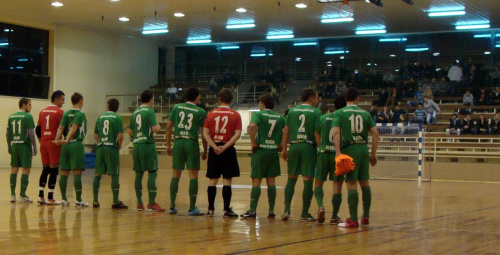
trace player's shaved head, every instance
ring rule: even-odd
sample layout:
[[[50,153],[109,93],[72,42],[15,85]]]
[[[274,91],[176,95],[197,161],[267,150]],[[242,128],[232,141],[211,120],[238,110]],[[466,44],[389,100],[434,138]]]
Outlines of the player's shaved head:
[[[76,92],[71,96],[71,99],[73,105],[74,105],[79,103],[83,98],[83,97],[80,93]]]
[[[109,111],[116,112],[118,111],[119,105],[119,101],[117,99],[113,98],[112,98],[108,100],[108,103],[107,101]]]
[[[146,90],[141,93],[141,102],[144,103],[144,104],[149,102],[153,97],[153,93],[149,90]]]
[[[347,102],[353,102],[359,97],[359,93],[357,89],[353,87],[351,87],[346,91],[345,98]]]
[[[219,98],[220,102],[227,104],[230,104],[232,102],[233,98],[233,92],[228,88],[223,88],[219,93]]]
[[[274,109],[275,103],[274,97],[269,94],[263,94],[260,99],[260,102],[263,103],[266,109]]]

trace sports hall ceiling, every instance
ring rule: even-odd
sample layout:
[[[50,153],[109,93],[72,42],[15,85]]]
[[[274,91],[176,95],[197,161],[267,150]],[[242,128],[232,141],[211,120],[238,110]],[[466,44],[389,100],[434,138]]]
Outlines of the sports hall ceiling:
[[[311,0],[163,0],[58,0],[65,5],[57,8],[50,4],[56,0],[2,0],[0,4],[0,20],[3,14],[13,17],[42,22],[68,25],[121,34],[134,37],[150,38],[166,45],[185,45],[187,39],[199,39],[210,38],[213,43],[223,43],[253,41],[265,41],[267,35],[293,33],[296,39],[309,38],[347,36],[355,36],[355,30],[384,27],[388,34],[397,33],[411,33],[449,31],[454,31],[457,23],[471,24],[490,23],[491,29],[500,28],[500,0],[414,0],[414,5],[409,5],[401,0],[382,0],[384,6],[380,8],[363,0],[350,2],[354,21],[346,23],[332,23],[324,24],[319,21],[324,18],[350,17],[348,9],[339,2],[324,4]],[[429,18],[428,13],[431,9],[446,10],[465,9],[466,15]],[[156,35],[142,35],[143,30],[168,27],[169,33]],[[254,28],[236,29],[225,29],[228,24],[250,23],[256,24]],[[297,3],[304,3],[308,8],[295,8]],[[237,13],[236,8],[246,8],[246,13]],[[126,17],[130,19],[126,22],[118,21],[119,17]],[[174,17],[177,12],[183,13],[185,17]]]

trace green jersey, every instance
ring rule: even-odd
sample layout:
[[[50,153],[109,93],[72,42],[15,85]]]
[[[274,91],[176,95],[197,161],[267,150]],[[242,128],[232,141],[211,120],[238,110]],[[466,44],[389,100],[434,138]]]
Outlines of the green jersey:
[[[200,127],[203,127],[206,116],[206,111],[199,107],[189,102],[185,103],[176,104],[173,108],[168,118],[174,125],[174,139],[187,139],[198,140],[199,136],[199,131]]]
[[[153,109],[147,106],[142,105],[134,112],[129,126],[133,131],[133,135],[132,139],[134,144],[154,144],[155,142],[152,131],[152,127],[158,124],[156,120],[156,115]]]
[[[317,128],[316,132],[321,135],[321,139],[320,152],[334,152],[335,150],[334,142],[333,137],[333,129],[332,124],[334,116],[334,113],[329,113],[321,116],[320,121],[320,123]]]
[[[32,115],[24,111],[19,111],[9,116],[8,121],[7,132],[8,130],[8,135],[12,144],[26,144],[31,145],[32,143],[28,133],[28,129],[34,129],[35,127]]]
[[[375,124],[370,114],[370,113],[355,105],[347,105],[347,106],[335,112],[332,127],[340,127],[341,133],[341,148],[344,148],[350,145],[355,144],[367,144],[368,140],[368,135],[371,128],[375,126]]]
[[[98,139],[97,146],[110,146],[118,148],[119,147],[118,140],[118,135],[123,132],[123,122],[121,117],[112,111],[108,111],[100,116],[97,120],[95,125],[94,134],[98,134]]]
[[[65,127],[64,131],[63,133],[66,138],[69,132],[74,123],[75,124],[79,126],[79,128],[72,138],[70,142],[81,141],[83,141],[85,137],[87,130],[86,116],[85,115],[80,109],[72,109],[64,113],[61,122],[61,126]]]
[[[316,108],[306,104],[296,106],[290,109],[286,119],[286,124],[289,128],[289,134],[291,144],[300,143],[306,143],[311,144],[316,146],[315,132],[319,123],[321,115],[321,111]]]
[[[253,113],[251,119],[251,123],[255,123],[258,127],[256,142],[260,148],[271,149],[277,149],[282,141],[283,130],[285,123],[285,118],[281,115],[271,110],[266,109],[261,111]]]

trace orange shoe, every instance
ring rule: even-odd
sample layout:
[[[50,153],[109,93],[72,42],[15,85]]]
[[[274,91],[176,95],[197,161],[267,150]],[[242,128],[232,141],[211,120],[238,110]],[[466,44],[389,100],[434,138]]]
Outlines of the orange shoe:
[[[148,203],[147,210],[150,211],[159,212],[163,212],[166,210],[159,205],[160,204],[154,203],[156,204],[150,205]]]

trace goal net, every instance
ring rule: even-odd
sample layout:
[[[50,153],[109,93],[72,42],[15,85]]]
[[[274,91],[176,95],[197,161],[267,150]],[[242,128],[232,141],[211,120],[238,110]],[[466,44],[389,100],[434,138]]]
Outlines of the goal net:
[[[424,148],[424,134],[420,125],[408,124],[377,124],[377,129],[380,135],[378,148],[377,152],[378,162],[376,166],[370,168],[370,178],[375,179],[423,180],[427,180],[423,170]],[[369,148],[372,148],[370,143]]]

